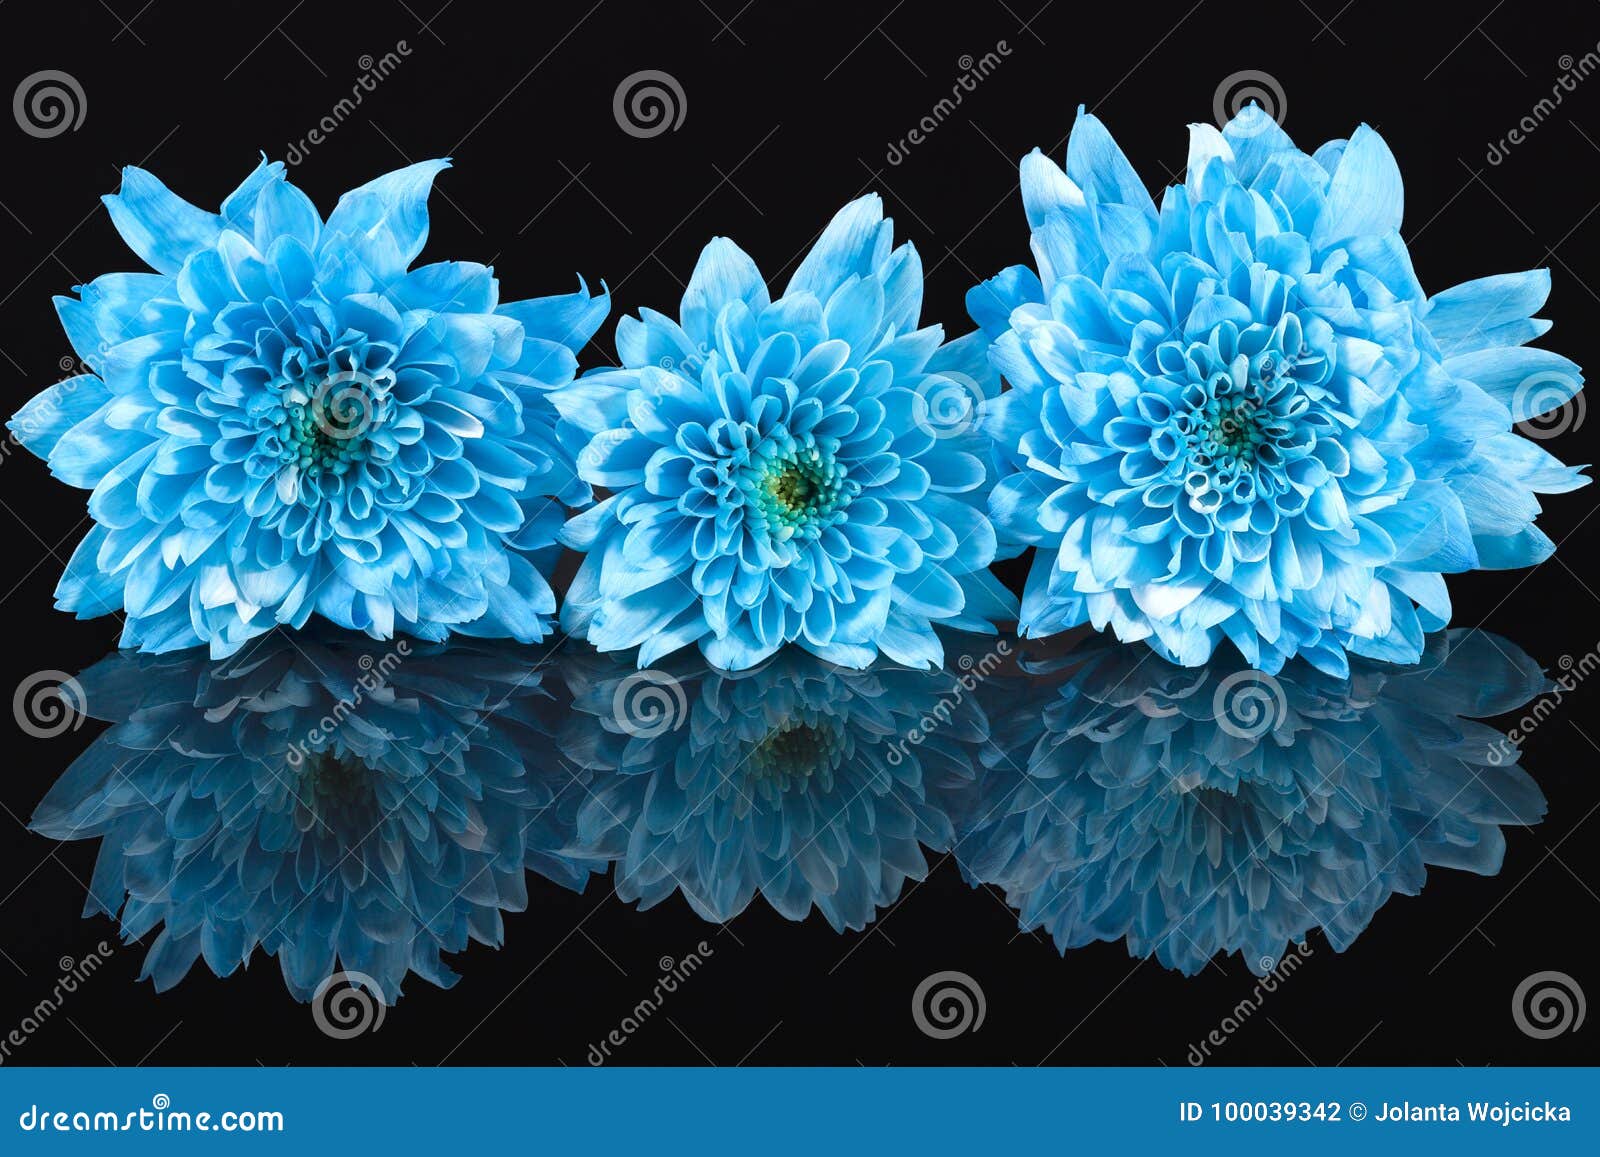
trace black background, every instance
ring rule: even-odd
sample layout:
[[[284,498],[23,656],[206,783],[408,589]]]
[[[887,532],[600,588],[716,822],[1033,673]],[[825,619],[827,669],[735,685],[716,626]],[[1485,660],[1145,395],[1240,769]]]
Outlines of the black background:
[[[37,140],[0,117],[7,176],[0,187],[0,371],[11,410],[59,375],[67,347],[49,299],[103,272],[135,265],[98,203],[124,164],[143,164],[196,204],[215,206],[264,152],[282,158],[358,81],[365,57],[409,47],[403,62],[291,175],[327,211],[342,191],[414,159],[454,156],[434,198],[428,258],[493,262],[506,300],[569,290],[574,271],[609,282],[617,307],[583,365],[606,360],[615,317],[646,305],[672,312],[700,248],[714,233],[737,238],[776,286],[840,204],[875,187],[928,269],[925,317],[964,332],[963,294],[976,279],[1028,257],[1014,162],[1036,144],[1059,158],[1078,103],[1100,114],[1153,188],[1182,173],[1187,123],[1211,121],[1218,84],[1242,69],[1265,70],[1283,87],[1285,127],[1308,149],[1368,121],[1385,135],[1406,174],[1406,240],[1430,292],[1479,275],[1548,265],[1554,272],[1549,345],[1593,366],[1600,298],[1590,285],[1600,228],[1600,78],[1590,77],[1497,166],[1485,156],[1600,38],[1596,4],[1407,4],[1378,0],[1160,5],[983,0],[954,4],[623,3],[521,4],[428,0],[272,5],[13,0],[0,9],[0,96],[41,68],[69,71],[84,87],[88,113],[77,131]],[[1236,958],[1188,980],[1102,944],[1061,957],[1044,939],[1022,935],[996,894],[968,889],[947,861],[867,933],[835,936],[820,918],[790,925],[758,901],[725,932],[700,923],[678,898],[639,915],[597,882],[580,898],[533,879],[530,911],[507,919],[508,947],[455,958],[464,980],[448,993],[414,979],[379,1031],[347,1043],[324,1038],[266,959],[223,983],[201,966],[163,997],[135,979],[142,948],[123,949],[8,1064],[575,1063],[651,988],[660,956],[680,958],[705,937],[715,950],[702,972],[617,1055],[621,1063],[1174,1064],[1252,988]],[[1524,1037],[1511,1022],[1510,993],[1528,973],[1558,968],[1600,994],[1591,948],[1600,901],[1594,842],[1599,728],[1585,687],[1528,741],[1524,760],[1551,800],[1547,822],[1510,833],[1505,869],[1495,880],[1437,871],[1421,898],[1394,898],[1347,954],[1325,947],[1217,1054],[1217,1064],[1568,1063],[1597,1060],[1597,1026],[1543,1042]],[[52,779],[94,734],[95,725],[46,742],[9,732],[0,778],[0,1033],[50,991],[60,956],[83,957],[114,928],[78,917],[93,847],[52,845],[21,827]],[[75,622],[50,610],[59,568],[85,530],[83,495],[50,480],[43,465],[12,447],[0,467],[1,691],[42,667],[78,671],[115,645],[115,621]],[[1597,644],[1594,490],[1551,499],[1542,522],[1562,553],[1534,571],[1455,577],[1456,622],[1508,635],[1548,666]],[[971,973],[989,997],[982,1030],[947,1042],[923,1037],[908,1014],[915,984],[940,968]],[[611,112],[617,83],[642,68],[670,72],[687,95],[682,127],[650,140],[625,135]],[[1005,43],[1010,56],[900,165],[885,153],[952,89],[965,64]],[[1567,461],[1593,459],[1594,425],[1553,443]]]

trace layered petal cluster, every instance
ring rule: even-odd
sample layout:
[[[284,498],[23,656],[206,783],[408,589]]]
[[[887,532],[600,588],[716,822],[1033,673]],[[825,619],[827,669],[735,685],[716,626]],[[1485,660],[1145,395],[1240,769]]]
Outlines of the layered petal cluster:
[[[1513,644],[1475,631],[1430,635],[1420,665],[1402,668],[1355,658],[1348,677],[1333,677],[1297,659],[1275,677],[1253,671],[1235,654],[1220,656],[1200,668],[1181,668],[1126,647],[1098,644],[1064,683],[1027,694],[1004,688],[1010,711],[991,710],[994,743],[985,754],[985,776],[950,804],[961,832],[958,853],[973,882],[1000,885],[1027,930],[1047,930],[1062,952],[1098,941],[1125,941],[1130,954],[1193,975],[1218,954],[1238,953],[1258,976],[1273,970],[1290,946],[1318,928],[1337,952],[1349,947],[1393,894],[1416,895],[1433,865],[1492,875],[1500,870],[1506,843],[1500,825],[1532,825],[1544,816],[1545,799],[1501,731],[1475,720],[1514,710],[1551,686],[1536,664]]]
[[[546,579],[567,509],[589,500],[547,395],[576,373],[576,355],[607,314],[608,299],[587,292],[502,304],[491,268],[455,261],[409,268],[428,237],[427,196],[444,160],[412,165],[345,194],[325,221],[279,165],[263,162],[212,214],[183,201],[149,173],[131,167],[106,205],[123,239],[154,272],[108,274],[56,302],[66,333],[90,372],[55,385],[34,398],[10,423],[18,438],[69,485],[88,489],[93,528],[76,550],[57,589],[58,606],[84,617],[123,612],[123,644],[158,653],[204,643],[219,657],[279,623],[299,628],[314,614],[383,639],[400,630],[435,640],[454,630],[533,642],[546,635],[556,602]]]
[[[359,635],[265,639],[246,656],[210,661],[195,651],[164,656],[119,652],[78,677],[87,712],[113,723],[49,790],[31,825],[50,838],[101,840],[85,912],[118,918],[129,943],[159,929],[142,970],[163,991],[180,981],[200,958],[219,977],[247,964],[257,948],[278,959],[288,990],[305,1001],[336,971],[356,973],[385,1004],[395,1001],[409,972],[447,988],[458,978],[440,954],[460,952],[472,941],[499,946],[503,938],[502,913],[527,907],[526,870],[578,891],[604,864],[568,853],[584,788],[550,753],[554,726],[564,712],[538,671],[544,658],[503,643],[395,644],[387,652]]]
[[[990,356],[1010,385],[986,418],[1006,466],[991,498],[998,530],[1038,549],[1022,601],[1022,632],[1038,637],[1089,621],[1187,666],[1205,662],[1224,639],[1269,673],[1297,654],[1335,675],[1347,670],[1347,654],[1413,663],[1428,632],[1447,624],[1451,608],[1443,574],[1539,563],[1554,546],[1534,524],[1539,494],[1567,491],[1587,482],[1512,427],[1567,402],[1582,384],[1579,369],[1563,356],[1523,345],[1549,327],[1533,316],[1550,288],[1545,271],[1482,278],[1427,297],[1401,238],[1402,179],[1388,146],[1367,126],[1307,156],[1258,108],[1250,107],[1222,130],[1193,125],[1186,180],[1165,190],[1159,209],[1101,122],[1081,113],[1069,140],[1065,172],[1036,151],[1021,163],[1021,185],[1038,271],[1016,266],[969,293],[968,308],[994,341]]]
[[[616,894],[647,909],[678,892],[702,918],[722,924],[742,912],[759,892],[783,917],[802,921],[815,907],[836,931],[863,928],[898,898],[906,879],[922,880],[930,869],[922,847],[941,853],[952,844],[952,824],[932,796],[972,777],[976,751],[989,734],[969,676],[909,669],[881,661],[865,671],[843,670],[791,647],[759,669],[734,674],[707,668],[698,656],[639,673],[613,657],[570,655],[563,665],[575,712],[560,744],[570,761],[595,773],[578,819],[578,854],[615,862]]]
[[[581,478],[611,494],[568,524],[565,541],[588,553],[563,606],[562,625],[606,652],[639,647],[640,666],[695,642],[713,665],[730,671],[755,665],[791,642],[836,663],[861,669],[880,654],[912,666],[935,666],[943,659],[934,625],[983,631],[1015,615],[1013,600],[986,571],[997,549],[984,504],[992,479],[976,415],[984,398],[998,389],[978,333],[946,345],[940,326],[920,327],[922,265],[911,244],[897,246],[877,196],[866,196],[845,207],[830,223],[776,301],[752,259],[726,238],[715,239],[703,250],[675,320],[649,309],[618,323],[617,345],[622,368],[589,373],[554,398],[563,416],[590,437],[577,462]]]

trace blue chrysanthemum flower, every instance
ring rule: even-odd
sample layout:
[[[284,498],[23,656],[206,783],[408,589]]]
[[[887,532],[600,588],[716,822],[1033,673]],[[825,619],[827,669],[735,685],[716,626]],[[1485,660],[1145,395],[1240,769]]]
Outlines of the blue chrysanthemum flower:
[[[155,272],[106,274],[56,305],[79,357],[94,371],[44,390],[10,424],[59,479],[87,490],[94,526],[74,554],[57,591],[58,606],[84,617],[124,612],[123,645],[158,652],[207,643],[218,657],[277,624],[301,627],[313,614],[381,638],[402,630],[430,640],[454,631],[537,642],[548,630],[556,600],[546,580],[567,506],[589,501],[547,395],[575,375],[576,354],[608,312],[608,299],[586,292],[503,304],[490,267],[451,261],[409,269],[428,236],[427,196],[444,160],[402,168],[344,195],[326,222],[278,164],[263,163],[212,214],[188,204],[143,170],[125,169],[122,190],[104,200],[123,239]]]
[[[585,789],[550,753],[554,726],[565,713],[538,672],[543,659],[507,643],[395,644],[388,651],[358,636],[312,635],[264,640],[247,655],[209,662],[201,651],[159,656],[117,652],[78,678],[85,711],[113,723],[51,788],[31,821],[34,829],[55,839],[101,839],[85,912],[118,918],[128,943],[159,929],[141,973],[163,991],[180,981],[200,957],[219,976],[228,976],[259,948],[278,959],[289,991],[305,1001],[337,970],[357,975],[386,1004],[397,999],[408,972],[447,988],[458,978],[440,954],[464,951],[470,941],[500,946],[503,912],[527,908],[526,870],[578,891],[604,864],[568,854]]]
[[[1555,548],[1535,525],[1537,494],[1568,491],[1588,481],[1513,430],[1513,425],[1566,403],[1582,384],[1579,369],[1563,356],[1522,345],[1549,327],[1532,316],[1549,293],[1545,271],[1482,278],[1429,297],[1422,292],[1401,236],[1402,179],[1388,147],[1370,127],[1306,155],[1255,106],[1218,131],[1193,125],[1186,182],[1166,189],[1159,210],[1099,119],[1081,113],[1068,144],[1066,173],[1036,151],[1021,163],[1021,186],[1039,272],[1016,266],[969,293],[968,307],[994,341],[990,356],[1010,384],[985,419],[1008,465],[991,498],[998,531],[1038,548],[1022,602],[1022,632],[1041,637],[1088,621],[1188,666],[1204,662],[1224,638],[1269,673],[1298,653],[1333,674],[1346,670],[1346,652],[1393,661],[1415,662],[1425,634],[1451,618],[1444,573],[1537,564]]]
[[[911,244],[896,246],[876,195],[847,205],[831,222],[775,302],[752,259],[726,238],[714,239],[702,253],[675,321],[650,309],[618,323],[619,370],[592,372],[554,398],[560,412],[592,438],[577,460],[581,478],[611,495],[569,523],[565,541],[588,554],[563,605],[562,627],[608,652],[640,646],[640,666],[694,642],[719,669],[745,669],[793,642],[831,661],[860,669],[881,653],[910,666],[937,666],[943,655],[933,625],[992,631],[992,621],[1016,617],[1013,600],[985,570],[995,556],[996,539],[985,510],[988,448],[975,420],[979,405],[999,384],[986,365],[981,334],[944,345],[940,326],[920,327],[922,265]]]
[[[758,669],[733,674],[707,668],[696,656],[640,673],[612,657],[569,655],[563,666],[575,712],[560,741],[564,754],[593,777],[578,817],[578,854],[615,862],[616,894],[647,909],[678,892],[701,917],[722,924],[742,912],[758,892],[783,916],[797,921],[818,909],[835,930],[861,929],[898,898],[906,879],[923,880],[929,870],[924,847],[936,854],[950,848],[951,822],[931,797],[973,777],[977,748],[988,740],[987,721],[976,701],[974,676],[906,668],[881,661],[865,671],[838,668],[792,647]]]
[[[1429,636],[1421,665],[1401,668],[1356,658],[1348,678],[1332,677],[1297,659],[1275,677],[1253,671],[1231,653],[1194,670],[1171,665],[1140,649],[1098,643],[1063,685],[1022,694],[1014,684],[1001,691],[1011,710],[990,712],[995,744],[984,753],[985,775],[950,803],[962,835],[955,849],[971,881],[1003,887],[1025,930],[1044,929],[1062,952],[1098,941],[1125,940],[1130,954],[1193,975],[1218,954],[1238,953],[1257,975],[1271,971],[1288,947],[1319,927],[1335,951],[1347,949],[1394,894],[1418,894],[1432,865],[1494,875],[1506,850],[1501,825],[1531,825],[1544,816],[1545,799],[1501,731],[1474,720],[1512,711],[1551,686],[1535,663],[1511,643],[1459,630]]]

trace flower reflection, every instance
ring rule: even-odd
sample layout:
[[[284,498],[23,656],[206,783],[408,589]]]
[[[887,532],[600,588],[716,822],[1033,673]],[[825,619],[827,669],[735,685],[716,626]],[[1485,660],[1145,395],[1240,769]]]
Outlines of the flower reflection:
[[[623,660],[572,657],[566,665],[575,714],[561,741],[568,758],[596,773],[577,821],[583,848],[616,861],[617,895],[648,909],[678,891],[704,919],[725,923],[747,907],[757,892],[789,920],[804,920],[814,905],[835,930],[861,929],[898,896],[906,879],[922,880],[929,870],[924,851],[946,852],[954,836],[947,814],[933,801],[934,790],[969,778],[989,729],[974,693],[980,678],[971,672],[909,670],[884,661],[862,671],[844,669],[790,647],[761,668],[737,673],[718,671],[697,658],[640,674]]]
[[[1512,643],[1463,630],[1432,636],[1418,665],[1404,668],[1353,659],[1349,678],[1335,678],[1297,660],[1274,678],[1220,658],[1197,670],[1172,666],[1135,648],[1094,645],[1066,683],[1024,697],[1007,687],[1010,708],[993,716],[996,745],[986,750],[984,775],[952,803],[963,832],[957,851],[971,879],[1002,887],[1026,930],[1045,929],[1062,950],[1125,938],[1130,954],[1194,975],[1216,954],[1238,952],[1258,975],[1270,970],[1288,945],[1320,927],[1335,950],[1348,948],[1392,894],[1417,894],[1430,864],[1494,875],[1506,847],[1500,825],[1536,823],[1544,814],[1545,798],[1494,728],[1474,720],[1513,710],[1549,686],[1536,664]]]
[[[501,913],[526,907],[525,868],[580,891],[601,864],[566,853],[582,788],[548,749],[557,702],[540,671],[540,653],[499,644],[380,643],[357,636],[275,634],[218,663],[196,652],[159,656],[115,653],[79,677],[89,713],[114,723],[68,770],[38,807],[32,827],[56,839],[101,838],[85,914],[118,916],[128,942],[159,928],[142,970],[162,990],[179,982],[201,956],[218,976],[228,976],[259,948],[278,958],[289,991],[304,1001],[337,969],[359,974],[383,1001],[394,1002],[409,971],[446,988],[458,978],[440,955],[462,951],[470,940],[499,946],[503,933]]]
[[[503,940],[502,913],[528,906],[527,870],[577,891],[614,861],[616,894],[647,909],[679,892],[701,918],[725,923],[760,896],[791,921],[818,910],[835,931],[862,929],[952,850],[971,881],[1002,887],[1025,929],[1047,929],[1062,950],[1106,939],[1192,975],[1216,954],[1237,952],[1262,973],[1317,927],[1342,951],[1394,893],[1416,894],[1431,864],[1494,874],[1505,851],[1501,825],[1537,822],[1545,801],[1500,732],[1476,720],[1513,710],[1548,686],[1536,665],[1513,645],[1473,631],[1434,636],[1415,668],[1357,661],[1343,679],[1296,660],[1274,677],[1219,659],[1200,669],[1171,666],[1144,649],[1093,638],[1084,648],[1018,678],[1010,640],[983,639],[943,671],[913,670],[885,661],[854,671],[789,647],[755,670],[725,673],[688,650],[650,670],[571,640],[543,650],[466,640],[429,644],[320,633],[266,636],[232,658],[116,653],[78,678],[87,712],[112,723],[49,791],[32,824],[51,838],[102,840],[86,910],[119,919],[125,940],[152,937],[143,973],[166,990],[199,961],[226,977],[260,949],[277,958],[290,992],[306,1000],[335,972],[354,973],[388,1004],[411,972],[444,987],[457,979],[442,955]]]

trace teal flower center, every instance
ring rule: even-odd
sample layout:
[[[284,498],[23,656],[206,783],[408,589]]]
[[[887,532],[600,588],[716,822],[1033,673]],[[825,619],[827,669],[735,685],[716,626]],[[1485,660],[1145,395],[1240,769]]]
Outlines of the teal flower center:
[[[757,523],[765,525],[772,537],[780,541],[796,537],[814,539],[833,521],[833,517],[859,489],[859,484],[847,479],[847,468],[815,446],[795,446],[760,462],[748,487]]]
[[[300,775],[308,790],[309,801],[319,810],[348,806],[364,801],[370,793],[371,781],[371,770],[366,764],[347,753],[341,754],[328,750],[311,755],[300,769]]]
[[[845,753],[844,737],[833,720],[823,718],[814,723],[797,720],[787,720],[761,740],[751,751],[746,762],[747,775],[750,780],[768,784],[781,791],[809,780],[814,776],[829,774],[837,768]]]
[[[1266,440],[1259,418],[1258,406],[1248,398],[1213,399],[1204,412],[1204,429],[1203,449],[1215,455],[1230,457],[1236,460],[1253,461],[1257,447]]]
[[[367,435],[374,423],[379,404],[368,381],[359,375],[341,374],[323,382],[308,399],[299,391],[294,391],[285,407],[285,419],[278,431],[282,442],[281,460],[314,477],[324,474],[343,475],[356,463],[367,457]]]

